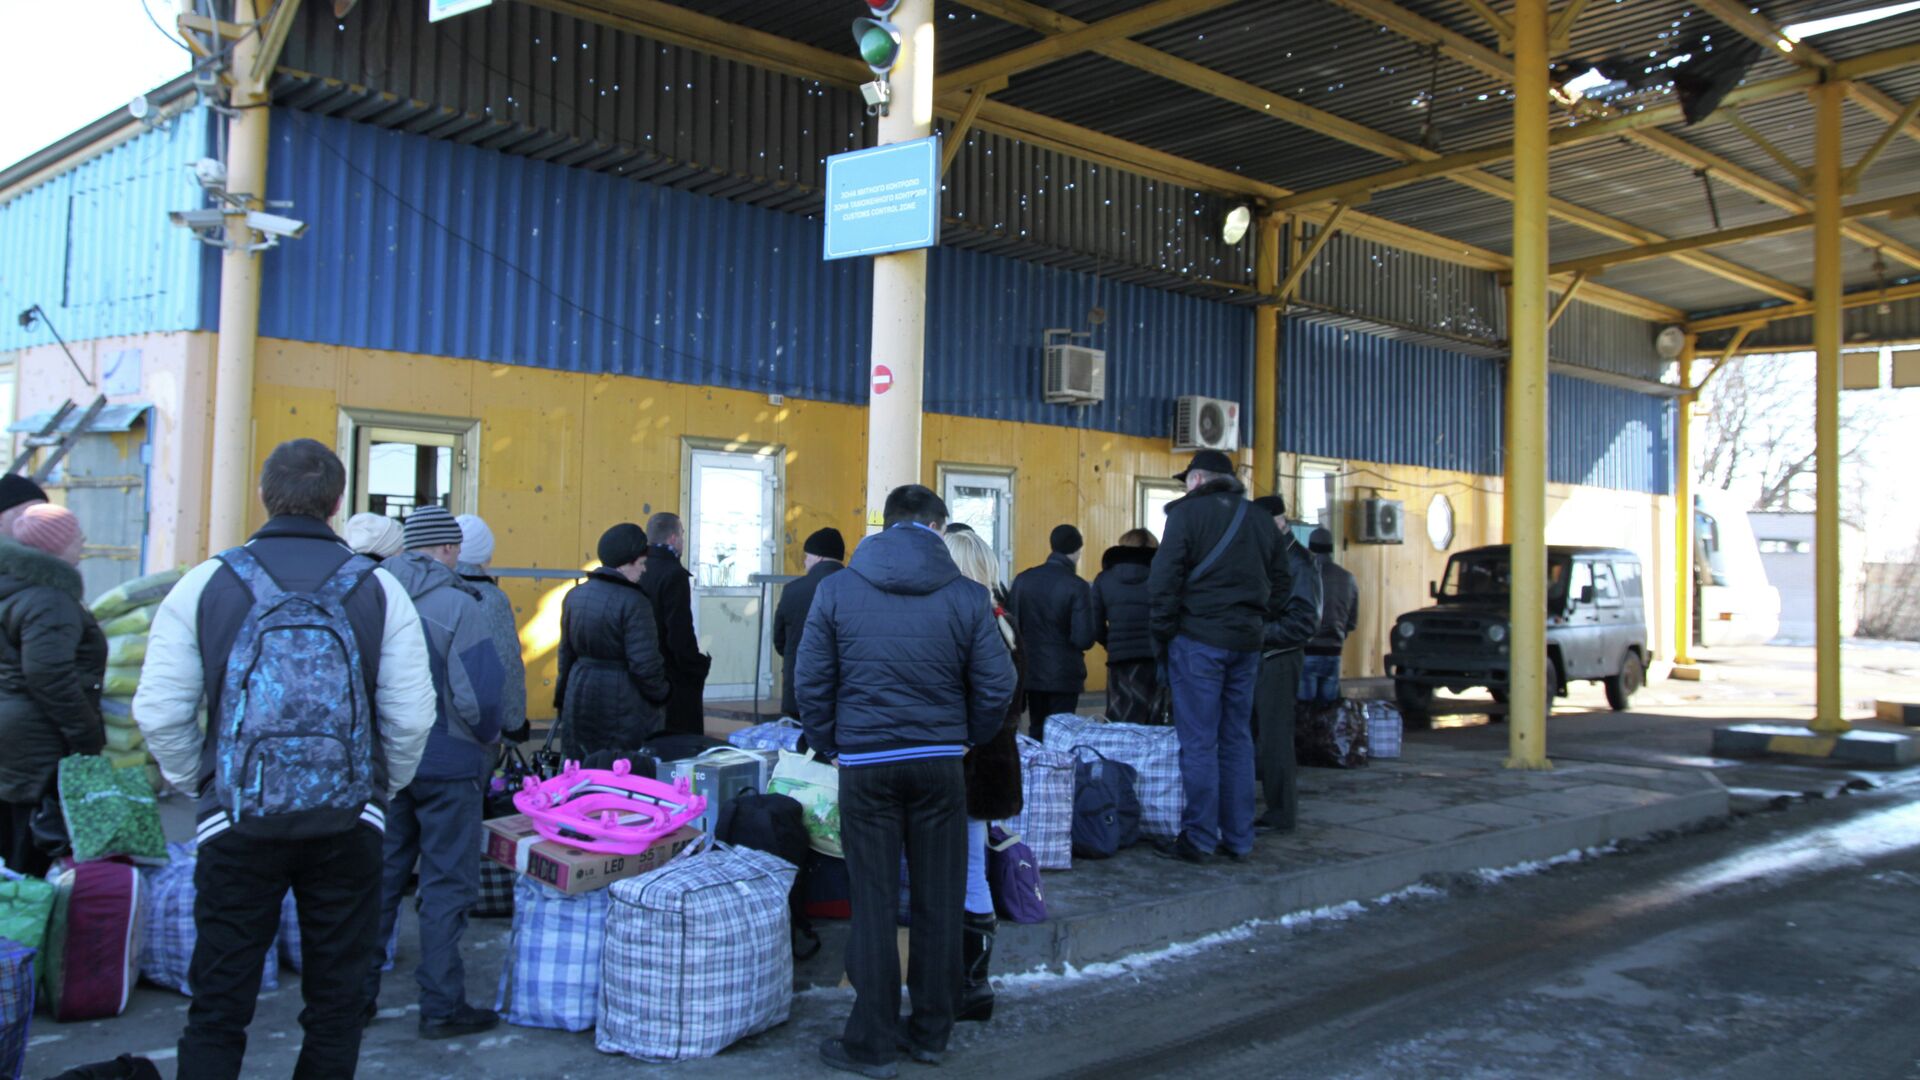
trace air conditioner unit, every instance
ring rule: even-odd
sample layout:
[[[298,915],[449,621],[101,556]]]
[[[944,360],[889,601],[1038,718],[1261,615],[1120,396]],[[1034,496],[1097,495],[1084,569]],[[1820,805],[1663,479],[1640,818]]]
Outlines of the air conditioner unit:
[[[1358,521],[1356,530],[1358,542],[1372,544],[1404,544],[1404,512],[1402,501],[1382,498],[1367,498],[1357,502]]]
[[[1047,345],[1044,351],[1044,401],[1053,404],[1090,405],[1104,402],[1106,351],[1072,344]]]
[[[1172,441],[1174,454],[1189,453],[1204,449],[1231,451],[1239,449],[1239,405],[1234,402],[1198,396],[1183,396],[1176,399]]]

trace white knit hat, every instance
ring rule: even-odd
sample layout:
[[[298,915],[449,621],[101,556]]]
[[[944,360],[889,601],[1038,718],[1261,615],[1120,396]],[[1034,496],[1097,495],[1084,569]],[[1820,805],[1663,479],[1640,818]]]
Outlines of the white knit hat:
[[[352,550],[380,560],[400,554],[403,544],[403,529],[399,521],[384,515],[369,513],[360,513],[352,516],[346,524],[344,539]]]
[[[491,529],[479,516],[471,514],[457,515],[456,521],[462,534],[462,545],[458,556],[459,562],[477,566],[485,566],[491,561],[495,548],[495,538]]]

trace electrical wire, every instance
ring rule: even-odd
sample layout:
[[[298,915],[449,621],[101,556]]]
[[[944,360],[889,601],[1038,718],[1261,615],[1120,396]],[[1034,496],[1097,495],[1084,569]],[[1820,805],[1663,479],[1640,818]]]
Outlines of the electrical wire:
[[[147,0],[137,0],[148,20],[159,33],[171,43],[192,55],[195,55],[194,50],[182,40],[167,31],[154,15]]]

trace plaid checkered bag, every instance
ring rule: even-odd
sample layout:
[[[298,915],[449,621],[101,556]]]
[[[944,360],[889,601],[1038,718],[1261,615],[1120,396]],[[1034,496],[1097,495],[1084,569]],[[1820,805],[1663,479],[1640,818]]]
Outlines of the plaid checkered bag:
[[[788,896],[797,868],[772,855],[748,848],[713,846],[695,853],[695,848],[658,870],[610,885],[613,902],[606,926],[597,1049],[655,1061],[681,1060],[713,1056],[736,1041],[787,1021],[794,982]]]
[[[513,888],[513,923],[508,962],[502,971],[494,1009],[513,1025],[579,1032],[595,1027],[599,1005],[602,947],[611,899],[607,890],[595,890],[575,895],[566,895],[532,878],[519,874]]]
[[[735,747],[746,749],[797,751],[802,728],[797,721],[787,718],[780,718],[775,720],[750,726],[736,731],[728,735],[728,742]]]
[[[36,950],[9,939],[0,938],[0,1077],[18,1080],[23,1071],[31,1018],[34,1011],[35,977],[34,962]]]
[[[1021,765],[1023,810],[1020,815],[1000,823],[1008,834],[1019,836],[1031,850],[1037,867],[1044,870],[1062,870],[1071,868],[1071,835],[1075,782],[1075,758],[1072,753],[1050,748],[1024,735],[1018,735],[1017,742]]]
[[[482,854],[480,857],[479,888],[477,901],[470,911],[470,916],[478,918],[505,918],[513,916],[516,887],[515,879],[521,875]]]
[[[1170,840],[1178,835],[1184,806],[1184,796],[1179,763],[1179,741],[1174,727],[1116,723],[1097,718],[1064,715],[1047,720],[1045,740],[1047,748],[1069,752],[1079,747],[1089,747],[1112,760],[1132,767],[1136,774],[1135,790],[1142,807],[1141,829],[1145,836]],[[1023,834],[1031,846],[1034,837]]]
[[[138,964],[140,975],[149,981],[192,997],[187,975],[197,936],[193,917],[196,857],[193,843],[175,842],[167,844],[169,859],[167,866],[141,870],[146,880],[143,898],[145,932],[140,945]],[[279,951],[270,947],[265,957],[261,990],[278,989]]]

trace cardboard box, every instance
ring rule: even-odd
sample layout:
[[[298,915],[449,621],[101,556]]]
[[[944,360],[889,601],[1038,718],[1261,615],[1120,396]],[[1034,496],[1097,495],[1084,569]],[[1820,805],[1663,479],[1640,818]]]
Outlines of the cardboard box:
[[[514,815],[485,821],[485,855],[496,862],[530,876],[568,895],[583,893],[659,868],[701,835],[699,830],[688,825],[663,838],[638,855],[616,855],[590,851],[542,838],[526,815]]]

